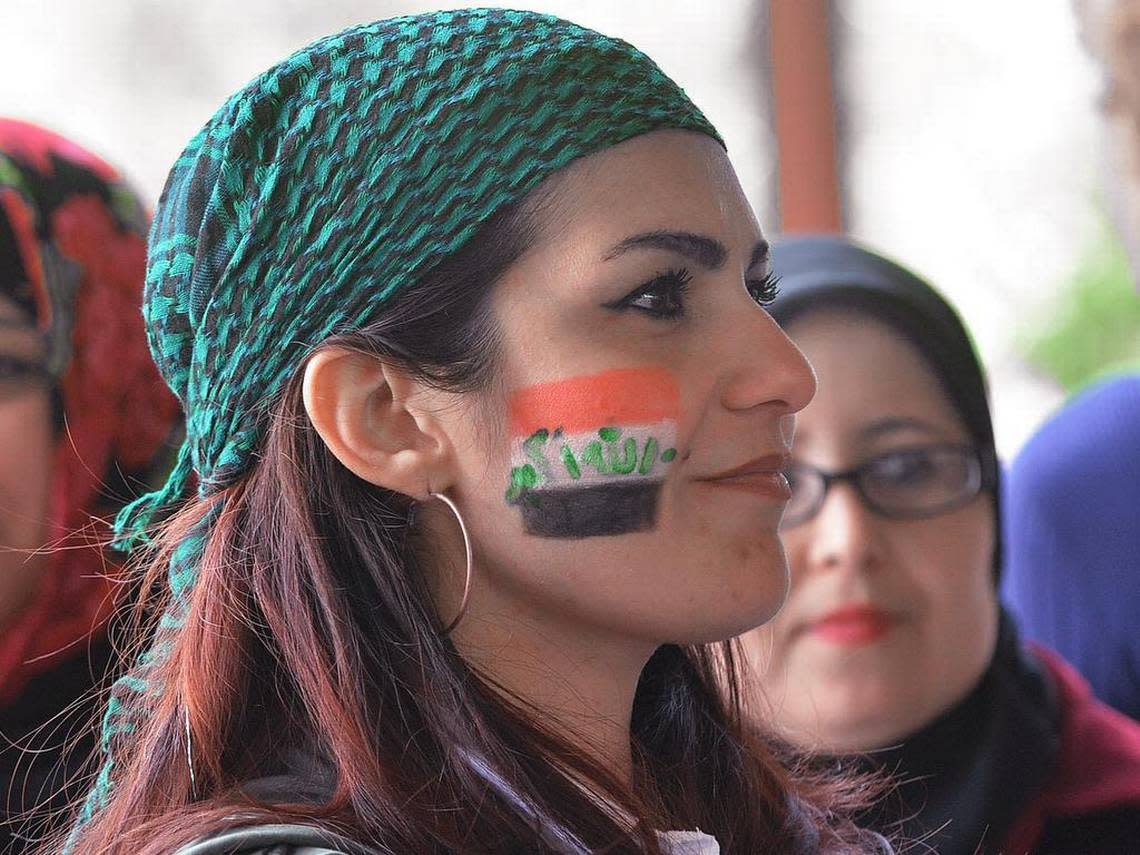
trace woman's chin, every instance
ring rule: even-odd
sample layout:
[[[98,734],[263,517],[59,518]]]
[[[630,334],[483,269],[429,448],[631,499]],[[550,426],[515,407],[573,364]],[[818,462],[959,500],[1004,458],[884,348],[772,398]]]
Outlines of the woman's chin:
[[[818,716],[805,716],[803,721],[784,722],[781,730],[792,743],[808,751],[835,754],[861,753],[883,749],[896,745],[914,731],[901,725],[890,718],[890,711],[884,710],[879,717],[868,710],[859,710],[848,715],[820,711]]]
[[[672,625],[676,628],[684,628],[674,634],[673,643],[684,644],[705,644],[719,642],[735,638],[760,627],[772,620],[784,603],[786,587],[780,579],[773,579],[770,585],[756,587],[750,590],[732,589],[733,593],[718,602],[711,600],[705,605],[699,606],[695,603],[673,617]]]
[[[775,710],[779,726],[794,743],[808,749],[836,753],[862,752],[880,749],[894,745],[922,727],[927,716],[911,700],[912,691],[892,680],[875,679],[873,675],[865,679],[846,679],[824,680],[813,690],[800,690],[795,697],[790,692],[783,696],[783,708]],[[773,702],[781,699],[776,689],[768,686],[767,691]]]

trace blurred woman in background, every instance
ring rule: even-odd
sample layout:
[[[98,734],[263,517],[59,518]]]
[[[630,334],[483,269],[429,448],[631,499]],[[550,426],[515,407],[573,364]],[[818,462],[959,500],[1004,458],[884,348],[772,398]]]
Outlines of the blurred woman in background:
[[[925,840],[936,852],[1134,853],[1140,831],[1140,728],[1092,698],[1084,681],[1054,653],[1022,647],[1015,626],[998,604],[999,472],[982,369],[957,314],[931,287],[907,270],[840,237],[805,237],[778,242],[772,253],[782,292],[770,310],[815,367],[819,393],[799,419],[789,478],[793,494],[781,526],[791,569],[790,598],[775,620],[747,636],[747,647],[762,680],[754,709],[796,744],[833,756],[858,755],[852,767],[884,770],[898,780],[897,792],[864,818],[871,827],[903,830],[907,838]]]
[[[75,745],[70,764],[61,764],[65,746],[93,711],[89,692],[104,670],[110,652],[104,629],[122,583],[115,560],[103,549],[111,533],[106,520],[130,494],[152,482],[171,452],[168,441],[178,422],[178,408],[149,359],[139,307],[144,275],[146,214],[114,168],[68,140],[30,124],[0,118],[0,733],[10,744],[0,754],[0,804],[8,821],[0,831],[4,844],[37,834],[42,823],[21,830],[23,812],[47,798],[57,807],[76,792],[70,779],[93,746]]]

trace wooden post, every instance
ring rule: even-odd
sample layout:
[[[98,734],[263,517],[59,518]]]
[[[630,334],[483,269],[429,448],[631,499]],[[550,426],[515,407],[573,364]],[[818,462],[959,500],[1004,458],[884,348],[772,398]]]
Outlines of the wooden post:
[[[778,188],[781,231],[785,233],[808,232],[839,232],[843,227],[839,181],[828,7],[828,0],[769,0],[769,42],[771,51],[773,108],[778,157]]]

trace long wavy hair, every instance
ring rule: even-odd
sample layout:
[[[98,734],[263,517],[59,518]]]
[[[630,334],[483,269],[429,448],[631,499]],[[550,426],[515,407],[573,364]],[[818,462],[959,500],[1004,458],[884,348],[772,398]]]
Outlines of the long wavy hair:
[[[634,782],[625,786],[587,753],[553,733],[540,710],[509,694],[462,658],[442,630],[425,577],[426,547],[412,517],[412,499],[360,480],[333,458],[304,413],[299,371],[278,403],[255,464],[244,480],[204,500],[194,500],[166,522],[154,546],[137,564],[144,592],[136,608],[139,651],[164,638],[158,621],[168,596],[163,578],[172,549],[208,514],[214,518],[184,626],[169,635],[170,654],[145,677],[164,686],[162,693],[134,701],[149,705],[141,725],[116,745],[113,795],[73,841],[74,852],[156,855],[228,826],[284,820],[314,824],[391,852],[660,852],[654,828],[698,828],[717,837],[725,853],[868,852],[877,848],[844,818],[863,799],[859,788],[793,772],[776,743],[742,723],[735,655],[730,645],[660,647],[641,674],[632,719]],[[383,307],[365,330],[329,341],[401,366],[423,380],[454,391],[482,389],[495,378],[497,337],[487,298],[502,273],[537,239],[536,195],[490,219],[465,248]]]

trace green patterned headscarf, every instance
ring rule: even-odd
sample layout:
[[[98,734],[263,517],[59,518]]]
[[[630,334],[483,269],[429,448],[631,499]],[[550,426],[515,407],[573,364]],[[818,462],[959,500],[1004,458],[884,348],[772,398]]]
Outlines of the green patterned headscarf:
[[[180,465],[163,491],[146,497],[118,520],[118,534],[128,544],[139,536],[154,507],[181,498],[193,468],[203,495],[233,482],[246,470],[276,397],[310,348],[334,333],[358,329],[373,317],[378,306],[463,246],[491,215],[573,160],[658,128],[686,128],[717,136],[703,115],[649,58],[629,45],[557,18],[528,12],[478,9],[404,17],[349,29],[294,54],[234,95],[191,142],[171,171],[152,229],[144,308],[154,360],[187,411],[187,439]]]
[[[572,161],[655,129],[680,128],[720,137],[686,95],[647,56],[625,43],[554,17],[516,10],[474,9],[410,16],[359,26],[316,42],[267,71],[229,99],[187,147],[172,169],[153,222],[144,303],[151,350],[162,374],[187,411],[187,439],[168,484],[124,510],[116,524],[122,545],[140,542],[155,511],[184,497],[193,473],[204,497],[242,478],[265,431],[269,412],[311,347],[334,334],[361,329],[388,300],[461,248],[490,217]],[[205,532],[199,530],[175,551],[170,580],[176,605],[188,596]],[[133,726],[122,718],[127,708],[116,699],[106,721],[106,739]],[[109,763],[88,810],[102,803],[111,780]],[[161,690],[132,677],[119,693]]]

